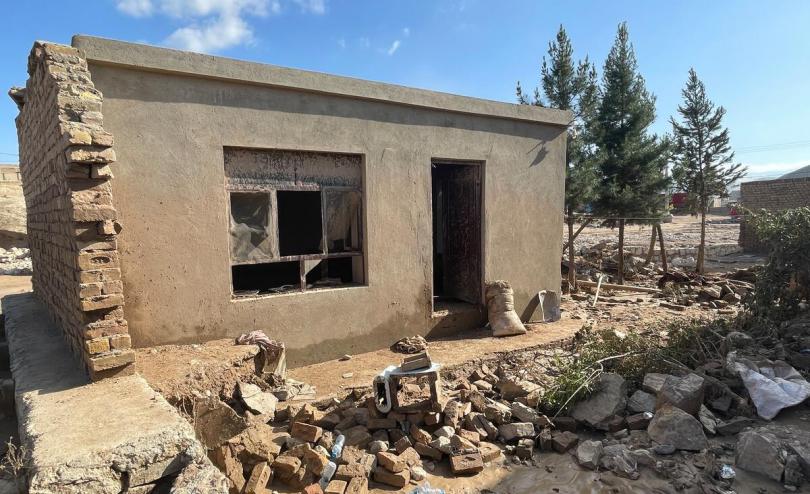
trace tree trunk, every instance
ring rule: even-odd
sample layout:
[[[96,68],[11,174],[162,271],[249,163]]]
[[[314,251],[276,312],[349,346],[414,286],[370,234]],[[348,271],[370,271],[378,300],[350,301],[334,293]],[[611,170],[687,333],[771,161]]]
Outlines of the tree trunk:
[[[696,272],[699,274],[703,274],[705,270],[704,268],[705,256],[705,238],[706,216],[706,210],[704,206],[701,211],[701,228],[700,243],[698,247],[698,251],[696,265]]]
[[[568,236],[569,240],[568,245],[568,258],[569,262],[568,271],[568,275],[569,291],[576,291],[576,276],[575,251],[573,239],[574,237],[574,219],[572,215],[569,215],[567,220],[568,226]]]
[[[624,250],[624,231],[625,221],[623,218],[619,220],[619,234],[618,257],[618,284],[624,284],[624,256],[623,258]]]
[[[660,223],[656,225],[656,229],[658,232],[659,241],[660,249],[660,254],[662,265],[663,270],[665,274],[668,272],[668,268],[667,257],[664,242],[664,238],[661,225]]]
[[[651,227],[651,238],[645,262],[645,266],[649,265],[653,258],[657,232],[656,225],[652,224]]]

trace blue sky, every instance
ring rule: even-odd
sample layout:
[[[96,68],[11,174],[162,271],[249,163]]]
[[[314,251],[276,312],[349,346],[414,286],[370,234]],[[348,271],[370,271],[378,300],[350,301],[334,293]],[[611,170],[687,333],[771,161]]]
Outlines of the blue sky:
[[[517,79],[530,91],[537,85],[539,63],[560,23],[568,30],[578,56],[589,55],[601,68],[619,22],[627,20],[641,69],[650,90],[658,97],[656,133],[669,132],[668,118],[676,109],[688,69],[693,66],[706,84],[710,97],[728,110],[726,121],[738,159],[748,165],[752,175],[777,175],[810,163],[810,2],[804,0],[771,2],[732,0],[663,2],[622,0],[565,2],[456,0],[367,1],[331,0],[89,0],[74,2],[41,0],[37,2],[11,2],[2,9],[7,20],[0,49],[0,85],[5,88],[26,83],[26,58],[35,38],[68,44],[72,35],[80,33],[206,52],[231,57],[511,102]],[[0,162],[16,162],[15,106],[7,96],[0,101]]]

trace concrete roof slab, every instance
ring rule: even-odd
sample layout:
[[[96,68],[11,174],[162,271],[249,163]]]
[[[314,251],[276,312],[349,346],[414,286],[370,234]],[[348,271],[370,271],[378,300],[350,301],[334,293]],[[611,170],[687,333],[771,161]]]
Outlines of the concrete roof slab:
[[[528,105],[513,104],[351,78],[232,59],[227,58],[82,35],[74,35],[72,45],[83,52],[89,62],[122,66],[135,69],[254,84],[307,92],[328,94],[358,99],[385,102],[392,104],[512,120],[526,121],[556,126],[567,126],[572,118],[571,112]]]

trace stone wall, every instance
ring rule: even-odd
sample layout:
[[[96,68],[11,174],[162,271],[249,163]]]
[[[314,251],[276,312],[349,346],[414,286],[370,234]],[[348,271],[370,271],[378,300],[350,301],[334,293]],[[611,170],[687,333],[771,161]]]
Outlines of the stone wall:
[[[801,207],[810,207],[810,177],[803,178],[782,179],[741,183],[741,203],[747,209],[755,212],[762,209],[770,211],[776,211]],[[751,230],[744,222],[741,224],[739,244],[746,250],[761,250],[762,246]]]
[[[19,140],[20,168],[27,211],[28,239],[33,261],[33,284],[35,292],[48,308],[51,316],[62,329],[75,352],[83,360],[93,380],[134,371],[134,356],[123,311],[123,290],[116,240],[120,228],[112,201],[110,164],[115,161],[112,135],[104,131],[102,124],[102,94],[93,86],[85,58],[74,48],[56,44],[36,42],[27,61],[29,77],[25,89],[15,88],[9,92],[21,111],[16,120]]]

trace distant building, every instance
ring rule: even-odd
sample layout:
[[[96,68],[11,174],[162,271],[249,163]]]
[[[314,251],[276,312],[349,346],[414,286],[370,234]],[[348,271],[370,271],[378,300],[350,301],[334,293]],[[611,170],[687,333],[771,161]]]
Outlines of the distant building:
[[[26,212],[19,166],[15,164],[0,164],[0,248],[21,247],[26,246]]]
[[[754,212],[760,210],[776,211],[801,207],[810,207],[810,164],[773,180],[762,180],[742,183],[740,189],[741,203],[744,208]],[[739,245],[746,250],[759,250],[763,247],[743,219],[740,231]]]

